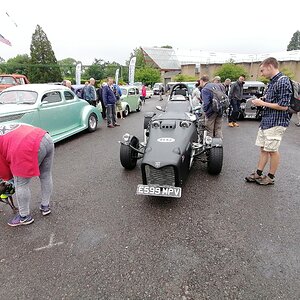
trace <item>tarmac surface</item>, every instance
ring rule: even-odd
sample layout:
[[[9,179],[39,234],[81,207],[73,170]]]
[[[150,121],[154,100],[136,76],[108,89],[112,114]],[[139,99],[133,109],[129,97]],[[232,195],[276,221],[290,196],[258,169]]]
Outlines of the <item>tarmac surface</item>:
[[[184,187],[181,199],[153,198],[135,195],[136,186],[141,182],[140,165],[132,171],[125,171],[119,163],[119,142],[126,131],[142,138],[143,124],[143,112],[150,111],[162,103],[156,96],[146,101],[141,113],[131,113],[125,120],[119,120],[121,126],[110,130],[103,122],[95,133],[89,134],[83,133],[56,144],[54,168],[54,192],[51,205],[52,213],[44,218],[39,212],[39,179],[32,180],[32,212],[35,222],[31,225],[12,228],[6,224],[12,213],[9,207],[1,204],[0,221],[1,232],[0,247],[0,299],[236,299],[300,299],[300,220],[299,216],[300,198],[299,194],[300,166],[300,130],[292,122],[283,139],[281,147],[282,158],[274,186],[262,186],[246,183],[243,178],[257,168],[258,149],[254,144],[259,123],[255,121],[240,121],[240,128],[228,128],[224,123],[224,165],[220,176],[212,176],[207,173],[205,165],[196,162]]]

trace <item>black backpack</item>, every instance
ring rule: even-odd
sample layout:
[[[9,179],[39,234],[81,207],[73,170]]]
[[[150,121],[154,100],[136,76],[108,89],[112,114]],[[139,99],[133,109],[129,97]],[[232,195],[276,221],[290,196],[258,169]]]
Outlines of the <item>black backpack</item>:
[[[222,90],[221,87],[216,84],[209,88],[206,88],[211,91],[213,93],[212,106],[212,110],[217,113],[218,113],[219,116],[222,116],[224,112],[228,108],[230,103],[229,98],[226,94],[225,91]]]
[[[300,112],[300,83],[290,79],[289,77],[289,79],[292,89],[292,96],[290,100],[290,104],[288,110],[291,113],[296,113]],[[281,76],[279,79],[286,77],[288,78],[288,77],[284,75],[285,76]]]

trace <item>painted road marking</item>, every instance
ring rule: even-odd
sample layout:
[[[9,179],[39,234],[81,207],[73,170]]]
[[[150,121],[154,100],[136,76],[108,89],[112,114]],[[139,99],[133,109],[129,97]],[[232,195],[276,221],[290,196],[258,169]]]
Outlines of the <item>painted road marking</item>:
[[[54,239],[54,234],[51,234],[49,243],[48,245],[43,247],[33,249],[36,251],[44,250],[45,249],[49,249],[55,246],[57,246],[63,244],[63,242],[53,243]]]

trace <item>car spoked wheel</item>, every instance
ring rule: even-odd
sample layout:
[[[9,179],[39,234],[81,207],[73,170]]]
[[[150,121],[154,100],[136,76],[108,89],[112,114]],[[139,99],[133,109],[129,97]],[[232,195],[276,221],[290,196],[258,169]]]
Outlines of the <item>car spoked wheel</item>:
[[[207,155],[208,156],[207,167],[208,173],[213,175],[217,175],[221,172],[223,163],[223,147],[214,147],[210,149],[209,148]]]
[[[128,116],[129,112],[129,108],[127,105],[122,113],[124,118]]]
[[[98,120],[95,114],[93,113],[91,114],[90,115],[88,119],[88,126],[87,131],[90,132],[94,132],[96,129],[97,128]]]
[[[130,141],[128,145],[121,144],[120,153],[120,161],[122,166],[126,169],[130,170],[134,169],[137,163],[138,156],[138,152],[137,152],[129,146],[131,146],[135,148],[137,148],[139,147],[139,140],[135,137],[133,136]]]

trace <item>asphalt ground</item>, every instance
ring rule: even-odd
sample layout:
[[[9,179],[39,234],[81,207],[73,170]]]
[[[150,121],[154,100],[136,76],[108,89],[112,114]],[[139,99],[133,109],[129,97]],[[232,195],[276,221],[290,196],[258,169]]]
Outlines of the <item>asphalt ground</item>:
[[[207,175],[206,166],[198,162],[193,167],[179,199],[153,198],[135,195],[136,186],[141,182],[140,165],[134,171],[125,171],[119,163],[119,141],[126,132],[142,137],[143,125],[143,112],[154,110],[155,105],[166,103],[158,101],[158,95],[146,101],[142,112],[130,114],[125,120],[119,120],[121,126],[110,130],[103,122],[95,133],[89,134],[83,133],[56,144],[54,168],[54,190],[51,215],[43,217],[38,210],[39,200],[39,179],[32,180],[32,212],[35,222],[31,225],[12,228],[6,224],[12,213],[8,206],[1,205],[0,220],[0,299],[229,299],[300,299],[300,220],[299,216],[300,142],[300,129],[292,123],[284,136],[281,147],[282,158],[274,186],[261,186],[244,182],[244,177],[255,169],[258,157],[258,150],[254,143],[259,122],[253,121],[242,121],[239,128],[224,127],[224,165],[220,176]]]

